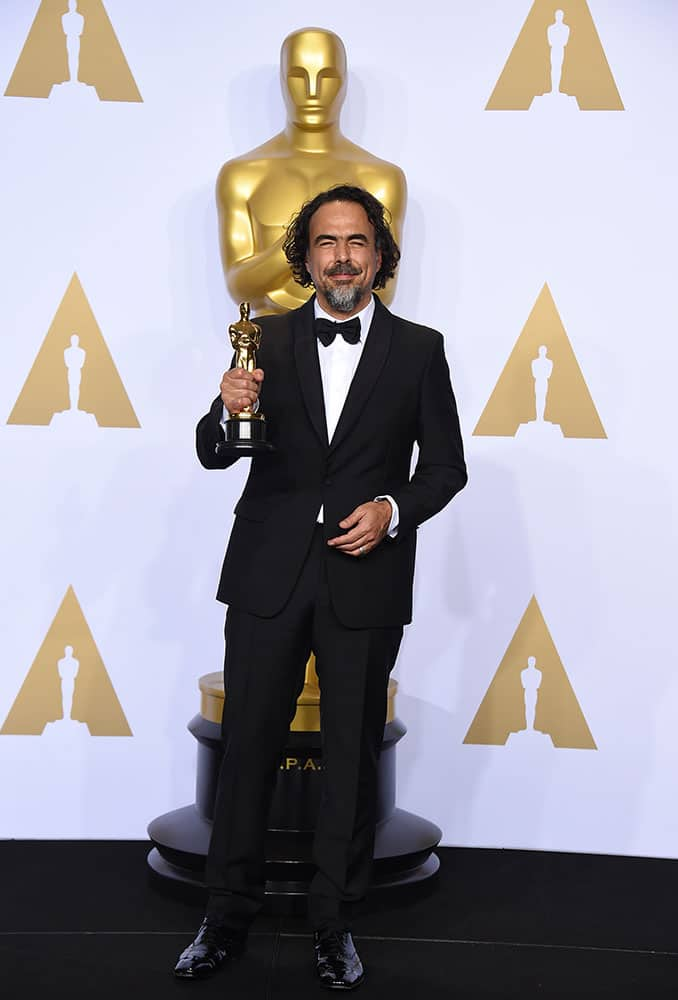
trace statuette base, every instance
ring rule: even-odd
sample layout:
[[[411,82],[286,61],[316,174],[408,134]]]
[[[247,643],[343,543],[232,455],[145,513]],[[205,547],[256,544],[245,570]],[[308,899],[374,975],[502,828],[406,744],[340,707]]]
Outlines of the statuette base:
[[[256,414],[238,414],[233,416],[226,422],[225,431],[226,437],[225,441],[219,442],[216,447],[216,454],[221,455],[236,452],[242,455],[253,455],[273,451],[275,447],[266,438],[266,426],[264,417]]]

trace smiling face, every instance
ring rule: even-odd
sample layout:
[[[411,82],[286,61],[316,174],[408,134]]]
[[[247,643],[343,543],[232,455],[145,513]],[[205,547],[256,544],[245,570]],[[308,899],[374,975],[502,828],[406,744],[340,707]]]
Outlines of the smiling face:
[[[346,89],[346,53],[340,38],[331,32],[318,29],[304,29],[288,36],[284,41],[281,52],[281,85],[289,119],[294,124],[307,129],[323,128],[338,121]]]
[[[319,303],[323,309],[336,318],[342,319],[355,314],[365,307],[369,302],[375,277],[381,265],[381,253],[376,249],[374,229],[362,205],[356,202],[339,201],[322,204],[309,220],[309,247],[306,260],[306,266],[315,286]]]

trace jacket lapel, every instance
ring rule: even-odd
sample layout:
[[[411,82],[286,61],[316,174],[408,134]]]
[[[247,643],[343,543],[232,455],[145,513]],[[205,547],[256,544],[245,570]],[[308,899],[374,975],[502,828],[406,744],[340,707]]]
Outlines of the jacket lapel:
[[[327,426],[317,344],[314,328],[314,295],[306,304],[294,312],[291,317],[295,360],[302,394],[309,418],[323,446],[328,448]]]
[[[390,348],[392,333],[392,315],[375,295],[375,310],[372,322],[362,354],[348,393],[330,445],[330,450],[336,448],[358,418],[373,389],[385,362]]]

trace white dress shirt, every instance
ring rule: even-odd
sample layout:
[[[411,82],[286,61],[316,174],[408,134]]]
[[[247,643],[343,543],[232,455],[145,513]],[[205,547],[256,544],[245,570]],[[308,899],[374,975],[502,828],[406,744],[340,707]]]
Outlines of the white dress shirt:
[[[374,297],[372,296],[367,306],[356,315],[360,322],[360,340],[355,344],[348,343],[341,334],[337,335],[332,343],[326,346],[317,340],[322,386],[325,406],[328,440],[331,442],[347,397],[350,386],[360,360],[371,325],[375,309]],[[392,513],[387,533],[392,538],[396,538],[399,521],[399,510],[396,502],[389,494],[373,498],[377,500],[388,500],[391,505]],[[314,303],[315,318],[324,318],[334,323],[338,321],[323,310],[316,299]],[[229,416],[228,412],[224,406],[221,423],[223,427]],[[322,504],[317,517],[318,523],[323,523],[323,509]],[[258,408],[258,399],[253,408],[255,412]],[[347,511],[346,516],[352,512]]]
[[[317,341],[326,417],[328,440],[331,442],[347,397],[349,389],[359,363],[371,325],[375,309],[374,297],[371,296],[368,305],[351,319],[358,317],[360,321],[360,340],[355,344],[348,343],[341,334],[337,335],[332,343],[326,346]],[[396,536],[399,520],[399,511],[395,500],[389,495],[384,495],[374,499],[379,500],[386,499],[391,503],[392,513],[387,532],[392,539]],[[316,297],[314,304],[315,319],[322,318],[334,323],[339,322],[321,308]],[[323,522],[323,509],[321,505],[317,520],[319,524]],[[352,512],[347,511],[346,516]]]

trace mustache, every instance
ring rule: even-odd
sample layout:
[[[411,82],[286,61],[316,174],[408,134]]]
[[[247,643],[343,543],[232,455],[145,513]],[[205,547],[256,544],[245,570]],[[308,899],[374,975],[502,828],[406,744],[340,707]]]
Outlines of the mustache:
[[[331,276],[343,274],[350,275],[358,275],[361,273],[361,269],[356,265],[347,262],[345,263],[338,263],[326,269],[325,273],[327,276]]]

